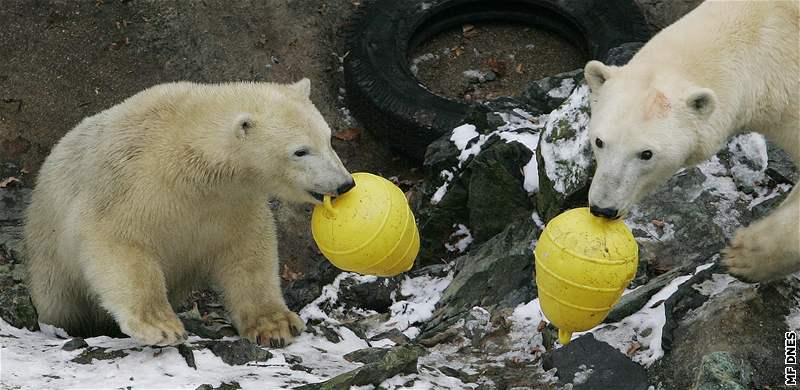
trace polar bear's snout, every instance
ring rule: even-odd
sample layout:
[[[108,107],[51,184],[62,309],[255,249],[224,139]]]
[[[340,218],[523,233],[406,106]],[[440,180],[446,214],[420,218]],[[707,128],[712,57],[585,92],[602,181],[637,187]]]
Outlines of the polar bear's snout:
[[[609,219],[616,219],[620,218],[618,209],[610,208],[601,208],[597,206],[591,205],[590,208],[590,212],[594,215],[598,217],[603,217]]]
[[[345,193],[355,187],[355,183],[351,176],[350,180],[341,185],[337,190],[337,196]]]

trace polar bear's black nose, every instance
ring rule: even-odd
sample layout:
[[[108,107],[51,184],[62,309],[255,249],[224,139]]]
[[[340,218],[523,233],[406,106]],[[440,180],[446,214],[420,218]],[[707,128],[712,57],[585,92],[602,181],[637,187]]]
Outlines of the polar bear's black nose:
[[[349,181],[339,187],[338,187],[337,191],[338,195],[342,195],[343,194],[355,187],[355,183],[351,178]]]
[[[595,206],[590,206],[590,212],[594,215],[598,217],[602,217],[610,219],[614,219],[618,217],[618,210],[609,208],[602,208]]]

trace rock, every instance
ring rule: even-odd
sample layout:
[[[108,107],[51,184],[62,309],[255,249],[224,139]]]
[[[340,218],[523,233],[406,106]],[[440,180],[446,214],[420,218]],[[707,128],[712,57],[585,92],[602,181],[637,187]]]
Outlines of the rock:
[[[298,364],[303,362],[303,361],[302,357],[296,355],[286,354],[284,352],[284,357],[285,361],[289,364]]]
[[[208,347],[216,356],[220,357],[223,361],[229,365],[242,365],[253,361],[257,361],[261,362],[266,361],[273,356],[270,352],[261,348],[256,344],[246,339],[241,339],[234,341],[214,341],[209,343]]]
[[[475,154],[467,154],[459,161],[459,151],[451,140],[451,134],[447,134],[429,146],[425,164],[427,175],[426,179],[412,202],[420,231],[421,247],[418,263],[422,265],[441,263],[442,258],[451,258],[460,253],[453,244],[460,238],[454,234],[462,228],[470,230],[472,246],[483,242],[500,232],[511,222],[530,215],[535,206],[527,191],[523,169],[531,160],[539,130],[532,116],[523,111],[513,108],[492,111],[487,107],[476,108],[467,120],[475,129],[475,136],[464,145],[459,145],[462,149],[474,147]]]
[[[744,390],[752,388],[751,380],[753,369],[746,360],[738,358],[732,353],[725,351],[711,353],[702,357],[701,363],[698,375],[691,390]]]
[[[721,351],[733,351],[736,358],[745,359],[744,363],[735,363],[739,368],[746,364],[759,369],[752,371],[752,384],[744,383],[744,388],[780,388],[783,384],[783,372],[784,334],[788,329],[786,317],[797,304],[794,297],[800,292],[800,287],[787,285],[786,281],[769,284],[753,285],[742,283],[725,274],[711,272],[707,277],[686,281],[665,304],[667,320],[664,330],[665,346],[668,340],[672,350],[651,366],[648,372],[651,383],[661,382],[664,388],[691,388],[696,378],[708,375],[700,373],[704,356]]]
[[[480,243],[485,241],[504,230],[508,224],[516,220],[529,217],[533,207],[522,185],[524,179],[520,169],[520,161],[530,161],[532,155],[531,151],[518,142],[507,143],[498,139],[495,143],[486,146],[486,151],[476,156],[469,166],[470,174],[467,190],[469,194],[467,201],[467,207],[469,211],[468,223],[475,243]]]
[[[197,387],[196,390],[233,390],[242,389],[238,382],[233,381],[229,383],[223,382],[217,387],[214,387],[208,384],[204,384]]]
[[[656,33],[665,27],[673,23],[689,12],[702,2],[702,0],[636,0],[643,12],[647,23],[652,33]]]
[[[33,331],[39,330],[38,317],[36,310],[32,303],[29,292],[26,285],[18,281],[14,276],[14,271],[16,267],[13,265],[0,266],[0,317],[13,326],[19,328],[26,328]]]
[[[800,176],[792,158],[789,154],[775,146],[775,145],[767,141],[768,165],[765,174],[778,183],[789,184],[796,184]]]
[[[693,270],[691,267],[678,267],[651,280],[646,284],[627,294],[621,297],[620,301],[611,309],[603,322],[606,323],[612,323],[620,321],[626,317],[640,310],[649,300],[654,295],[679,275],[685,274]]]
[[[645,369],[611,346],[603,342],[596,340],[592,334],[588,333],[572,341],[564,347],[548,352],[543,357],[542,364],[545,371],[556,367],[559,384],[573,383],[573,389],[627,389],[646,390],[649,386]]]
[[[67,342],[63,344],[61,349],[67,351],[71,351],[88,347],[88,346],[87,342],[82,338],[80,337],[76,337],[71,339]]]
[[[431,337],[433,333],[441,332],[468,314],[474,306],[479,306],[491,311],[499,308],[512,307],[535,298],[536,294],[533,278],[533,253],[531,249],[532,242],[539,232],[535,225],[528,219],[510,225],[503,232],[456,260],[457,273],[449,286],[443,292],[432,319],[425,326],[422,338]]]
[[[525,89],[519,97],[520,101],[532,108],[540,114],[549,113],[561,105],[569,96],[573,90],[583,79],[583,69],[577,69],[572,71],[562,73],[547,77],[532,83]]]
[[[181,344],[177,346],[177,350],[184,359],[189,367],[193,368],[197,371],[197,368],[193,352],[194,351],[185,344]]]
[[[374,281],[370,282],[360,282],[350,278],[341,280],[338,301],[347,307],[357,307],[362,309],[373,310],[379,313],[385,313],[389,311],[389,307],[393,304],[391,297],[391,293],[396,289],[399,283],[399,279],[389,278],[378,278]]]
[[[490,321],[491,317],[491,313],[481,307],[477,306],[472,308],[465,318],[463,330],[466,337],[470,340],[473,347],[477,348],[483,339],[491,330],[491,325]]]
[[[644,46],[644,42],[629,42],[610,49],[607,53],[606,57],[603,62],[607,65],[620,66],[627,64],[634,55]]]
[[[81,364],[92,364],[94,360],[108,360],[120,358],[127,356],[129,354],[122,350],[110,350],[106,348],[94,347],[89,347],[70,361]]]
[[[297,387],[294,389],[313,390],[348,390],[353,386],[363,386],[370,385],[377,386],[387,379],[402,374],[410,374],[417,373],[417,361],[419,357],[427,353],[424,348],[414,345],[405,345],[390,349],[380,360],[367,364],[352,371],[342,374],[322,383],[312,384]]]
[[[0,188],[0,226],[5,225],[16,224],[21,225],[23,220],[25,210],[30,201],[31,189],[18,187],[12,187],[10,188]],[[4,178],[0,177],[0,181]]]
[[[323,286],[330,284],[341,271],[334,266],[320,255],[315,255],[313,264],[311,269],[305,273],[302,278],[288,281],[283,280],[283,290],[287,306],[292,310],[297,312],[310,303],[320,295]]]
[[[215,313],[209,313],[204,319],[196,309],[183,312],[177,314],[188,332],[203,338],[216,340],[225,337],[232,337],[238,334],[234,327],[223,317]]]
[[[362,363],[367,364],[381,360],[391,350],[388,348],[379,348],[371,347],[354,351],[347,354],[342,357],[349,362],[358,362]]]
[[[539,214],[546,222],[567,209],[582,206],[586,204],[591,176],[594,170],[594,159],[588,137],[589,103],[589,87],[583,83],[577,86],[565,102],[557,109],[550,113],[539,139],[537,158],[539,175],[539,189],[536,203]]]
[[[406,344],[411,341],[407,336],[397,329],[393,329],[381,333],[369,338],[370,341],[376,341],[385,339],[389,339],[397,345],[402,345]]]
[[[332,343],[339,343],[342,339],[339,333],[331,327],[320,324],[318,327],[322,335],[327,340]]]

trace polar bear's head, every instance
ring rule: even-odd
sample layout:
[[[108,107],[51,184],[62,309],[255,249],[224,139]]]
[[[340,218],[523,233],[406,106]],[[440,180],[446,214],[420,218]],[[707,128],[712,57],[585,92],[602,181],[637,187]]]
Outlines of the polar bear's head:
[[[657,186],[683,167],[695,164],[705,159],[708,154],[708,141],[704,139],[702,129],[715,109],[717,98],[712,90],[700,87],[682,78],[656,74],[651,70],[607,66],[597,61],[590,61],[585,68],[585,76],[592,92],[589,134],[597,164],[596,171],[589,192],[589,204],[593,214],[609,218],[623,217],[633,205]]]
[[[310,100],[310,80],[304,79],[296,83],[284,85],[269,83],[251,83],[243,85],[243,90],[237,91],[239,98],[246,97],[248,102],[241,106],[244,110],[234,114],[234,131],[236,135],[236,152],[240,165],[258,173],[272,194],[282,199],[298,202],[320,203],[325,195],[337,196],[354,187],[353,178],[331,146],[331,130],[322,116]]]

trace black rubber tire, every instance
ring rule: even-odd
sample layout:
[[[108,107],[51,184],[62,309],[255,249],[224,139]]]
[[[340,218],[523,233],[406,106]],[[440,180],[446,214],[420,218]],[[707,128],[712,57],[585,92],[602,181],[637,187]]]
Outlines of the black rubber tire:
[[[552,31],[562,36],[583,52],[587,59],[604,59],[608,50],[623,43],[635,41],[646,41],[650,36],[642,12],[633,0],[375,0],[367,2],[360,7],[346,36],[347,53],[344,64],[348,107],[365,127],[390,143],[394,148],[415,159],[422,160],[428,144],[461,123],[468,109],[469,105],[433,94],[421,85],[409,69],[409,54],[422,42],[443,31],[468,22],[497,21],[520,22]]]

